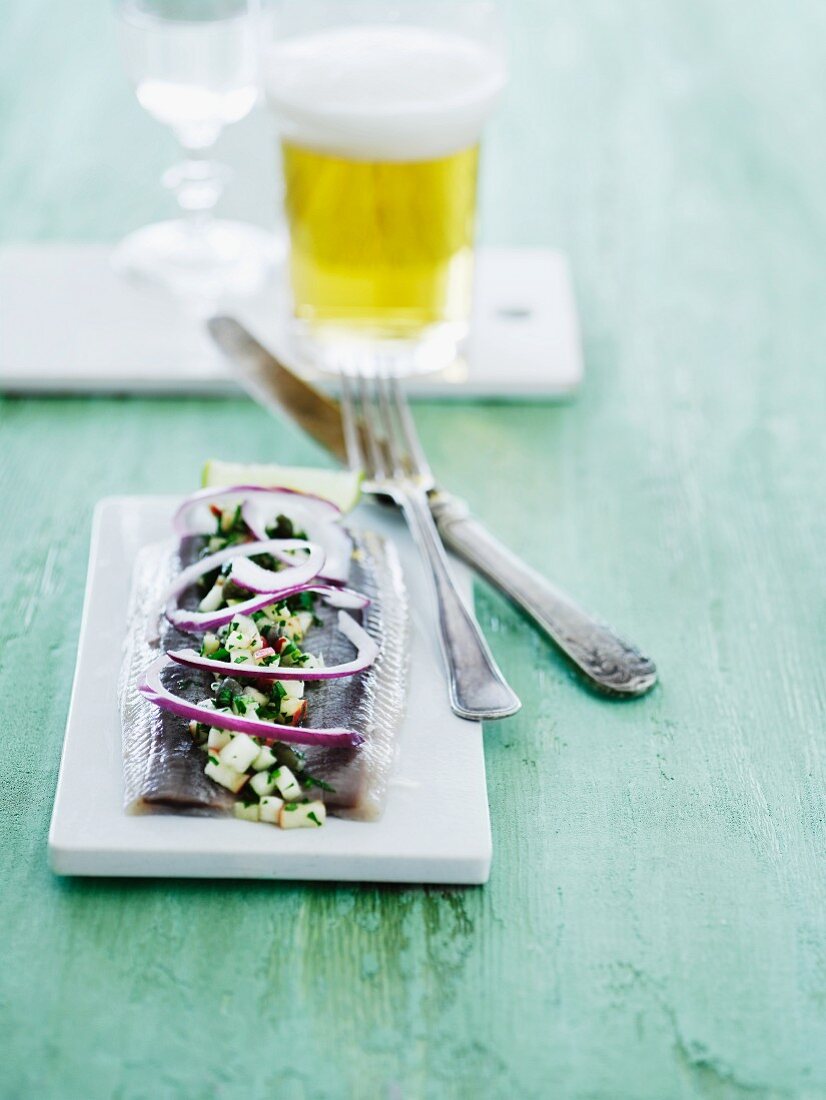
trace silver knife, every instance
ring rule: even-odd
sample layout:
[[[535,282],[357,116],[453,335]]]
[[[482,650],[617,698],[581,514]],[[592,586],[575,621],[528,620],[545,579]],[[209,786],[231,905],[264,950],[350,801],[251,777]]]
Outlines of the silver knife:
[[[581,607],[496,539],[480,522],[472,517],[465,502],[439,487],[430,494],[430,506],[445,544],[520,607],[580,669],[594,688],[618,697],[632,697],[644,694],[657,682],[657,671],[654,662]],[[300,378],[280,362],[235,319],[217,315],[206,322],[211,336],[233,366],[235,379],[257,401],[273,413],[285,414],[343,463],[347,461],[339,403]]]

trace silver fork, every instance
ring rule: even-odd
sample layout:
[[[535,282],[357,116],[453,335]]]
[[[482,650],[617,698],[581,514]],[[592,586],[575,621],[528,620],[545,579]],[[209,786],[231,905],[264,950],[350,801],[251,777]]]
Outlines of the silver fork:
[[[461,717],[474,720],[504,718],[518,711],[522,703],[503,678],[474,616],[461,599],[451,575],[444,549],[426,495],[436,485],[420,443],[407,401],[397,378],[378,376],[370,381],[362,374],[351,377],[341,372],[342,419],[349,466],[364,470],[368,491],[387,495],[402,509],[431,578],[436,599],[440,641],[448,675],[451,708]]]

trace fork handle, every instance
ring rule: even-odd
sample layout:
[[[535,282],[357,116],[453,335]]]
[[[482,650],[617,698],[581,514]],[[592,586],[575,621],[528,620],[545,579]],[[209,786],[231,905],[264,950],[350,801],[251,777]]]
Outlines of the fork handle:
[[[450,572],[445,552],[425,492],[416,490],[400,494],[400,503],[419,548],[429,567],[436,595],[440,640],[448,672],[448,683],[451,707],[461,717],[474,720],[502,718],[515,713],[522,704],[505,680],[495,661],[476,621],[461,599]]]
[[[656,683],[657,673],[654,663],[603,623],[583,609],[501,543],[479,522],[473,518],[464,502],[448,493],[437,491],[430,494],[430,505],[442,537],[447,545],[527,613],[580,669],[597,688],[615,695],[636,696],[644,693]]]

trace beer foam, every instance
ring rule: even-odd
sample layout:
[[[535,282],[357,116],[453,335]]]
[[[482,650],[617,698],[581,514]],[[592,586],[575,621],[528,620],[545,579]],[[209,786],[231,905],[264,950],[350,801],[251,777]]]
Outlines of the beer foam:
[[[406,161],[432,159],[450,154],[475,143],[507,79],[503,59],[492,49],[461,35],[406,24],[343,27],[275,42],[263,54],[263,78],[266,95],[284,138],[319,151],[361,159]]]

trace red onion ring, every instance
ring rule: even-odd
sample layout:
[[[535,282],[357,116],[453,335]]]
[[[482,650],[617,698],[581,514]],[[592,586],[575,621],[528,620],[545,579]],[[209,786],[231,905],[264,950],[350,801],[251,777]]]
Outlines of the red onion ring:
[[[180,717],[208,725],[247,734],[264,741],[320,746],[357,746],[364,742],[364,737],[356,731],[342,728],[321,729],[287,726],[275,723],[253,720],[193,704],[169,691],[161,684],[160,673],[172,664],[167,656],[162,655],[149,666],[138,689],[149,702]]]
[[[314,514],[303,509],[303,503],[291,509],[288,501],[283,507],[304,529],[309,540],[322,546],[326,556],[321,576],[326,579],[342,583],[346,582],[349,576],[353,545],[351,537],[338,522],[331,522],[330,517]],[[244,500],[242,504],[242,518],[255,537],[262,540],[268,538],[267,525],[271,526],[279,513],[279,505],[268,499],[257,496]]]
[[[186,497],[176,511],[173,520],[175,531],[181,536],[214,533],[215,517],[209,510],[209,504],[220,505],[223,500],[228,507],[231,503],[242,504],[247,498],[282,497],[286,514],[293,509],[301,509],[305,515],[313,515],[318,519],[333,522],[341,517],[341,511],[333,502],[314,495],[285,488],[267,488],[259,486],[240,485],[221,489],[205,488]]]
[[[316,576],[325,558],[321,548],[305,541],[290,539],[247,543],[231,546],[199,560],[182,571],[168,591],[165,602],[165,615],[172,624],[186,630],[204,630],[230,621],[235,614],[245,614],[298,593]],[[177,599],[183,591],[203,575],[231,561],[261,554],[279,555],[284,550],[306,549],[310,551],[307,561],[291,566],[279,574],[261,568],[261,572],[281,579],[281,587],[277,590],[270,586],[264,596],[257,595],[236,605],[212,612],[182,609],[177,606]]]
[[[342,678],[364,671],[372,665],[378,655],[379,647],[372,637],[347,613],[340,610],[338,620],[339,629],[357,649],[356,655],[350,662],[319,669],[302,669],[298,667],[261,666],[246,662],[235,665],[230,662],[217,661],[202,656],[193,649],[170,650],[167,655],[180,664],[236,677],[249,677],[269,681],[299,680],[304,681],[321,681]]]
[[[167,609],[166,616],[174,625],[185,632],[194,633],[213,629],[231,622],[232,618],[239,613],[249,615],[276,602],[271,593],[263,593],[241,603],[213,612],[187,612],[182,609],[177,609],[176,619],[171,619]],[[370,603],[369,598],[353,590],[331,586],[310,583],[296,586],[280,594],[277,603],[304,592],[318,593],[329,606],[361,609]]]
[[[292,558],[292,564],[282,571],[269,570],[251,561],[245,556],[238,556],[233,560],[228,579],[239,587],[256,594],[277,594],[285,588],[284,577],[289,578],[286,587],[293,587],[297,584],[308,583],[319,574],[318,553],[323,554],[321,548],[315,547],[317,552],[314,560],[311,552],[309,558],[297,565]],[[290,579],[290,573],[306,571],[315,564],[311,574],[300,580]],[[279,554],[279,560],[286,560]]]

